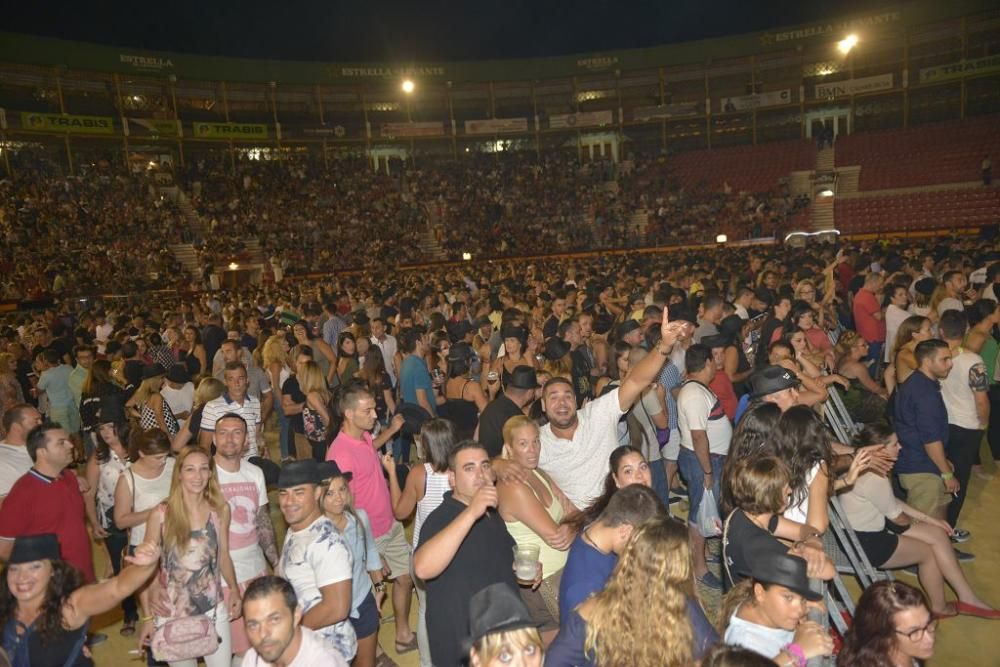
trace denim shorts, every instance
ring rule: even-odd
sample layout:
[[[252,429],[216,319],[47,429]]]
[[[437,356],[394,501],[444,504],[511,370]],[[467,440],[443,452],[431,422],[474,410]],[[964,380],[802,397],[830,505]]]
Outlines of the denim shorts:
[[[374,596],[371,590],[358,608],[359,618],[348,618],[354,628],[357,638],[362,639],[378,632],[379,626],[379,615]]]
[[[678,458],[679,470],[686,482],[688,490],[690,507],[688,517],[689,524],[695,525],[698,512],[705,489],[703,482],[704,476],[704,471],[694,451],[682,446]],[[710,454],[713,478],[712,488],[717,504],[720,497],[720,485],[724,463],[726,456],[718,454]]]

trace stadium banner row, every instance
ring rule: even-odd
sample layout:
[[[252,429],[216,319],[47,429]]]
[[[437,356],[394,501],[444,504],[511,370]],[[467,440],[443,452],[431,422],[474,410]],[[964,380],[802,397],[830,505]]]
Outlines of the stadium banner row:
[[[381,136],[384,138],[401,138],[430,137],[445,136],[445,126],[443,122],[395,122],[381,124]]]
[[[682,102],[662,105],[640,107],[636,107],[632,112],[633,119],[637,121],[645,121],[659,119],[679,118],[698,115],[702,114],[704,106],[698,102]]]
[[[893,73],[827,83],[817,84],[815,88],[815,99],[828,99],[891,89],[893,88]]]
[[[1000,54],[975,59],[967,59],[952,63],[932,67],[924,68],[919,71],[919,83],[929,83],[957,79],[967,75],[976,75],[992,73],[1000,71]]]
[[[732,97],[721,98],[718,102],[720,112],[746,111],[761,108],[784,105],[790,103],[792,99],[792,89],[783,89],[783,90]]]
[[[183,137],[183,130],[181,122],[177,120],[130,118],[123,118],[123,134],[126,136],[150,136]]]
[[[485,135],[509,133],[520,133],[527,132],[529,128],[528,118],[522,117],[520,118],[503,118],[476,120],[465,120],[464,125],[466,135]]]
[[[242,140],[267,139],[269,135],[267,124],[220,122],[194,122],[193,127],[193,134],[194,138],[211,139],[238,139]]]

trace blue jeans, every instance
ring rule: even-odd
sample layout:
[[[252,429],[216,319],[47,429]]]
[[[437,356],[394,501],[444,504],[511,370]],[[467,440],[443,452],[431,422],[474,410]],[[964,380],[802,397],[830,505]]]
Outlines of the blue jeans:
[[[690,506],[688,520],[691,525],[696,525],[698,513],[705,489],[703,482],[704,478],[704,471],[694,451],[682,446],[678,459],[678,467],[687,484],[688,489]],[[719,454],[710,454],[712,473],[712,491],[718,504],[719,501],[722,472],[726,457]]]
[[[652,487],[658,497],[665,506],[669,506],[669,490],[665,467],[666,462],[665,458],[648,462],[651,475]]]

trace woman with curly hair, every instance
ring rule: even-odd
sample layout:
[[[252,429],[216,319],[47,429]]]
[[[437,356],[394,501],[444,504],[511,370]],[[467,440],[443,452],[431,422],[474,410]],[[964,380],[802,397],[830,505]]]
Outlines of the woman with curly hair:
[[[706,617],[695,595],[693,584],[691,552],[685,526],[670,517],[656,517],[636,528],[604,589],[581,604],[565,618],[559,634],[549,648],[545,665],[630,665],[640,667],[687,666],[700,659],[718,640],[718,636]]]
[[[861,594],[852,622],[837,660],[838,667],[910,667],[922,665],[934,655],[937,621],[930,609],[924,594],[919,590],[903,583],[891,581],[880,581],[872,584]]]
[[[61,558],[59,543],[55,534],[38,534],[18,537],[14,542],[8,563],[0,577],[0,624],[3,650],[14,665],[65,665],[75,667],[91,667],[95,662],[83,651],[90,618],[107,612],[130,596],[152,576],[159,562],[160,549],[152,544],[142,544],[133,556],[125,558],[131,565],[116,576],[98,583],[84,586],[81,573]]]
[[[871,377],[868,367],[863,361],[869,354],[869,343],[858,334],[852,331],[845,331],[835,347],[836,372],[848,379],[850,386],[843,396],[843,403],[852,419],[858,422],[867,424],[884,418],[889,391],[881,384]]]

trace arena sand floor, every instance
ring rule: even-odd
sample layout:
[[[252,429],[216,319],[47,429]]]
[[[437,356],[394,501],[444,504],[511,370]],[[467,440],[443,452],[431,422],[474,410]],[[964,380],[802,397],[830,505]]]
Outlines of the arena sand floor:
[[[977,555],[975,562],[962,566],[972,586],[985,601],[996,607],[1000,605],[1000,532],[994,508],[1000,507],[1000,470],[997,477],[988,481],[974,477],[963,513],[962,526],[972,532],[974,538],[960,547]],[[967,665],[978,667],[1000,667],[1000,651],[997,644],[1000,622],[961,616],[940,622],[935,655],[930,665]],[[139,663],[137,656],[128,652],[136,647],[135,637],[120,637],[121,611],[117,609],[91,621],[91,629],[108,634],[108,640],[92,648],[94,660],[99,667]],[[416,667],[419,663],[416,651],[398,657],[394,649],[394,624],[391,620],[382,625],[380,632],[381,644],[401,667]],[[710,619],[715,619],[719,603],[719,593],[700,587],[702,600]],[[271,492],[271,511],[280,542],[284,535],[285,525],[277,505],[276,492]],[[103,548],[94,548],[95,571],[102,574],[107,570],[108,558]],[[266,434],[272,456],[277,453],[276,433],[270,428]],[[918,586],[916,578],[901,573],[898,580]],[[411,609],[411,629],[416,627],[416,602],[415,597]],[[383,614],[388,617],[393,613],[388,598],[383,608]],[[848,586],[856,596],[859,590],[853,579],[847,579]]]

